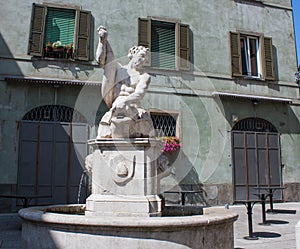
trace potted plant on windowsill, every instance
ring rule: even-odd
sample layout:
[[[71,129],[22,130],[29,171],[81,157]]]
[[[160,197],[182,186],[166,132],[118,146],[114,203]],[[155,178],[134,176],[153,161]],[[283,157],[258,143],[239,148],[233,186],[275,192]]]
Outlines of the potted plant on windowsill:
[[[53,50],[55,52],[59,52],[64,51],[64,45],[63,47],[61,41],[57,41],[52,44]]]
[[[51,42],[47,42],[45,49],[46,54],[47,53],[52,52],[53,49],[52,44]]]
[[[65,48],[62,44],[61,41],[57,41],[52,44],[53,50],[54,58],[65,58]]]
[[[67,44],[65,47],[66,53],[66,58],[72,58],[73,56],[73,43],[69,43],[71,44]]]

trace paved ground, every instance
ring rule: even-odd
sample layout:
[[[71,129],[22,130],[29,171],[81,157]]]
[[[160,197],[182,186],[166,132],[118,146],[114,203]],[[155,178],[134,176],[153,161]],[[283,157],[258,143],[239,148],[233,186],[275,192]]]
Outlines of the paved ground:
[[[230,206],[230,210],[239,214],[239,218],[237,222],[236,221],[234,226],[235,238],[235,249],[296,249],[295,240],[295,226],[298,221],[300,221],[300,203],[275,203],[274,208],[279,211],[277,214],[267,214],[267,220],[272,224],[269,226],[262,226],[257,224],[261,222],[261,208],[260,204],[256,204],[253,209],[253,228],[254,234],[258,236],[259,240],[247,240],[242,237],[248,236],[248,227],[246,209],[244,205]],[[17,214],[0,214],[0,249],[21,249],[21,221]],[[219,249],[224,249],[221,245]]]
[[[295,232],[295,227],[298,221],[300,221],[300,203],[274,203],[274,209],[278,210],[277,214],[266,214],[266,220],[272,225],[266,226],[258,225],[262,222],[261,205],[259,204],[255,204],[253,210],[253,229],[254,235],[258,236],[259,240],[247,240],[243,238],[248,235],[248,226],[246,208],[244,205],[238,206],[230,206],[230,210],[231,210],[239,214],[239,218],[237,222],[236,221],[234,226],[235,238],[235,249],[296,249]]]
[[[17,214],[0,214],[0,248],[3,249],[17,249],[21,248],[21,220],[18,216]]]

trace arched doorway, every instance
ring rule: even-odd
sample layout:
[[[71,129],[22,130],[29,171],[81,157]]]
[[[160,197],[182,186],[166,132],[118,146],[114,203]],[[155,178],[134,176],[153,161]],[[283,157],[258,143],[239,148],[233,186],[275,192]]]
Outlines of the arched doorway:
[[[247,118],[236,123],[231,132],[232,142],[233,183],[234,187],[234,201],[255,200],[257,199],[257,191],[254,187],[265,187],[269,186],[278,187],[282,187],[282,177],[280,149],[280,135],[274,125],[264,119],[258,118]],[[282,190],[279,190],[274,193],[274,198],[282,200]]]
[[[27,195],[50,196],[52,198],[42,198],[34,200],[36,205],[53,204],[77,203],[80,180],[83,173],[84,160],[87,154],[87,142],[89,131],[88,124],[83,116],[78,112],[70,107],[53,105],[47,105],[34,108],[25,115],[20,123],[19,131],[18,194]],[[86,189],[83,185],[79,202],[83,202],[85,198]]]

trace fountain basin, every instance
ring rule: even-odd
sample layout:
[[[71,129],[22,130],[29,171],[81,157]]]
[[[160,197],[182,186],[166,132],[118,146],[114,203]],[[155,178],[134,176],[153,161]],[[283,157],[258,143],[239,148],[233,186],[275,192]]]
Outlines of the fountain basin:
[[[233,223],[238,218],[237,214],[223,208],[203,208],[203,215],[156,217],[130,217],[86,216],[84,214],[85,205],[65,205],[61,206],[33,207],[19,210],[19,214],[22,219],[22,238],[23,248],[33,249],[54,248],[68,249],[81,248],[128,248],[132,249],[137,248],[149,249],[156,248],[172,249],[193,248],[209,248],[213,249],[226,248],[234,248],[234,242]]]

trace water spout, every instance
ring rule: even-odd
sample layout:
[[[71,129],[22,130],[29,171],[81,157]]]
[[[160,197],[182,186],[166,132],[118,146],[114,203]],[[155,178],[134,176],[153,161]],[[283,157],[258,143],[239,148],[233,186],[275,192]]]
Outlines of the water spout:
[[[80,204],[80,200],[82,188],[83,181],[85,177],[87,174],[87,170],[84,170],[81,175],[81,176],[78,189],[77,202],[77,204]]]

